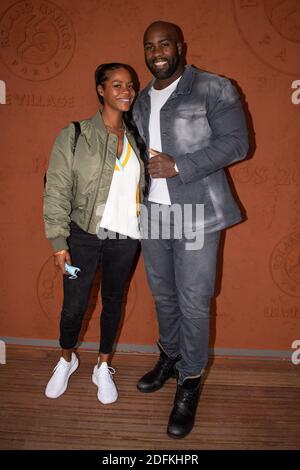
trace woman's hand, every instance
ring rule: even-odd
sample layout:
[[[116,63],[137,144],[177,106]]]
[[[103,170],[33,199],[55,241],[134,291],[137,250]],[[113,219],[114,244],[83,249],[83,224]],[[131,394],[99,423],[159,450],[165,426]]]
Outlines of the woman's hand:
[[[64,267],[65,263],[65,262],[70,265],[72,264],[70,254],[68,250],[61,250],[61,251],[54,253],[54,258],[55,266],[60,269],[63,275],[67,274]]]

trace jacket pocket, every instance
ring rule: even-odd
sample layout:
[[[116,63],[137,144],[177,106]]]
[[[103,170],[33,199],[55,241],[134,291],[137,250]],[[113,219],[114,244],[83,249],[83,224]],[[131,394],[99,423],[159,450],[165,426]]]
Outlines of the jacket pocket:
[[[177,111],[176,118],[191,120],[192,121],[201,119],[206,118],[206,109],[204,108],[200,108],[196,109],[181,109]]]

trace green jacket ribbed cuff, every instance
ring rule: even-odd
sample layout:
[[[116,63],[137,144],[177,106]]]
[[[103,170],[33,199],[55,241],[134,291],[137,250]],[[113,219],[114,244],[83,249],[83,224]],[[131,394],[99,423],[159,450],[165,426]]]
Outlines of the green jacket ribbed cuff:
[[[67,243],[66,238],[60,236],[56,238],[50,240],[52,246],[53,252],[55,252],[63,250],[69,250],[68,244]]]

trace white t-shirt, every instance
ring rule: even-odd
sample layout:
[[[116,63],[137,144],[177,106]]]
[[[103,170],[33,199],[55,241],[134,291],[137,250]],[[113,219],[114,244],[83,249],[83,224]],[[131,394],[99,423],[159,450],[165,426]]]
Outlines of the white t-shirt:
[[[149,92],[151,100],[151,110],[149,122],[149,132],[150,148],[160,152],[162,151],[160,120],[160,111],[163,106],[177,86],[178,83],[181,77],[178,78],[167,87],[161,90],[157,90],[152,86]],[[148,200],[157,203],[171,205],[171,203],[167,183],[165,178],[151,178],[151,183]]]
[[[137,239],[141,238],[139,227],[139,222],[137,212],[138,211],[139,197],[140,164],[125,134],[122,154],[119,159],[116,158],[115,168],[107,200],[100,224],[100,227]]]

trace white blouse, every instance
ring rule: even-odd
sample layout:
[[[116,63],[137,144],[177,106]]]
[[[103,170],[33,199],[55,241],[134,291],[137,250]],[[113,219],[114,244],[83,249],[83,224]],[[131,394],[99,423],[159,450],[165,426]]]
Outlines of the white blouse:
[[[109,192],[108,197],[100,224],[100,227],[137,239],[141,238],[139,227],[139,221],[138,217],[140,168],[140,163],[127,138],[125,132],[124,139],[123,150],[120,159],[116,158],[115,167],[113,176]]]

